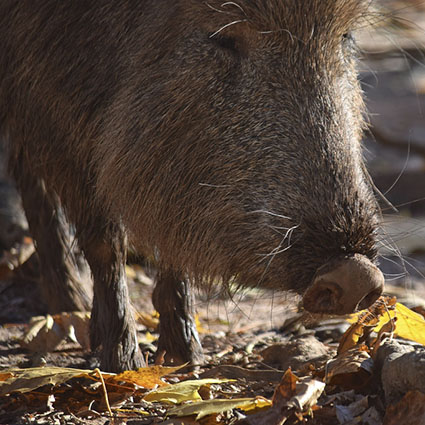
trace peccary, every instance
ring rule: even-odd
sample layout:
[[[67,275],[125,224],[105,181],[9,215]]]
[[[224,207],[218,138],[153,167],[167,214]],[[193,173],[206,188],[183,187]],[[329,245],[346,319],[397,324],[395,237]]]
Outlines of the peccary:
[[[128,238],[140,253],[155,260],[159,273],[153,301],[161,316],[160,347],[179,360],[200,358],[201,352],[192,319],[188,281],[203,286],[236,281],[241,285],[294,291],[303,295],[304,307],[311,312],[344,314],[369,305],[382,293],[383,277],[376,265],[376,236],[380,213],[362,158],[360,139],[363,125],[363,105],[356,72],[356,50],[351,32],[368,11],[370,0],[161,0],[24,1],[2,0],[0,7],[0,127],[10,144],[10,166],[20,188],[31,230],[46,268],[62,268],[66,250],[60,247],[62,224],[53,218],[60,202],[76,229],[77,238],[92,271],[94,283],[92,347],[102,346],[101,367],[112,371],[141,365],[126,286],[124,268]],[[62,255],[49,254],[49,240]]]

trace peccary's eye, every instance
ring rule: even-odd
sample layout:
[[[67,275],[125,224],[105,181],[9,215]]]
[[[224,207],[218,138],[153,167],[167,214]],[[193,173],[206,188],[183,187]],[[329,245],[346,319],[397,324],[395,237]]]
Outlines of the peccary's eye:
[[[354,40],[353,36],[351,32],[346,32],[348,33],[343,34],[342,38],[343,40],[343,42],[353,42]]]
[[[220,34],[211,34],[209,37],[216,45],[223,49],[230,50],[236,52],[237,50],[237,44],[235,39],[231,37],[222,35]]]

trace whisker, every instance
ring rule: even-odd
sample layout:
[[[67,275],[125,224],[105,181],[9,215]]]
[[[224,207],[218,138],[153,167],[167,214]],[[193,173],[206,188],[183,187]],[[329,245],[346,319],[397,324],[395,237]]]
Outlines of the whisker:
[[[286,233],[281,241],[278,245],[278,246],[273,249],[270,253],[264,254],[258,254],[261,256],[266,257],[270,256],[274,256],[285,251],[291,247],[292,245],[290,242],[293,231],[299,226],[297,225],[288,229]],[[286,239],[288,239],[288,246],[282,250],[280,250],[281,246],[282,246]]]
[[[394,278],[396,279],[401,278],[407,276],[407,273],[403,272],[404,273],[383,273],[385,277]]]
[[[213,6],[207,2],[204,3],[208,6],[206,7],[208,7],[214,11],[215,11],[219,13],[230,14],[230,13],[223,10],[218,9]]]
[[[277,233],[283,237],[285,237],[285,234],[279,230],[279,229],[288,231],[290,229],[286,227],[280,227],[269,225],[266,226],[270,228],[273,230],[273,231]]]
[[[232,5],[236,7],[242,11],[245,16],[247,16],[243,8],[238,4],[234,2],[230,1],[226,2],[222,4],[221,3],[221,7],[228,6],[228,5]]]
[[[245,19],[242,20],[237,20],[229,23],[223,26],[219,29],[210,35],[209,38],[212,38],[218,34],[224,29],[236,24],[246,22],[248,21]]]
[[[385,277],[385,281],[388,282],[392,282],[397,281],[406,276],[407,275],[400,275],[402,276],[393,277],[389,278]]]
[[[295,38],[298,41],[303,42],[304,45],[306,43],[302,41],[302,40],[292,34],[292,32],[287,29],[280,29],[276,30],[260,31],[257,32],[260,34],[271,34],[279,32],[283,32],[287,33],[290,37],[293,43]]]
[[[411,257],[407,256],[403,256],[403,262],[413,269],[421,278],[425,279],[425,274],[412,263],[412,261],[407,261],[410,260],[416,260]],[[409,274],[408,271],[407,273]]]
[[[248,212],[248,214],[260,213],[267,214],[272,216],[281,218],[289,220],[291,220],[291,218],[287,216],[282,215],[277,213],[275,213],[265,210],[256,210]]]
[[[231,186],[227,185],[217,185],[205,183],[198,183],[199,186],[209,187],[216,188],[228,188]]]
[[[397,208],[405,206],[409,206],[415,203],[424,201],[425,199],[425,197],[421,197],[421,198],[414,199],[414,200],[399,204],[395,205],[396,209]],[[383,211],[388,211],[388,209],[383,209]]]
[[[265,257],[270,256],[272,255],[273,257],[288,250],[288,249],[292,247],[292,244],[284,248],[273,253],[265,254],[264,255]]]

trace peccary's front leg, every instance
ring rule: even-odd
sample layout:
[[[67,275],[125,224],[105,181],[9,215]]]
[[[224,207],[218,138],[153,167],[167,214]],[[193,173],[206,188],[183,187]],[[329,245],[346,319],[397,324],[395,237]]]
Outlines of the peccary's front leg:
[[[168,363],[180,364],[188,362],[194,364],[202,363],[204,358],[202,349],[193,316],[194,312],[194,299],[191,291],[189,282],[184,279],[180,279],[172,271],[159,272],[152,298],[153,304],[160,315],[160,334],[158,346],[158,355],[165,353],[165,358]]]
[[[56,196],[46,192],[43,181],[31,173],[27,167],[22,166],[18,163],[13,171],[16,182],[22,198],[22,202],[28,222],[31,235],[34,239],[39,260],[41,279],[41,291],[50,313],[57,313],[65,311],[86,311],[90,309],[91,299],[91,285],[88,268],[83,258],[72,250],[74,240],[70,234],[69,226],[58,204]]]
[[[133,369],[144,365],[144,361],[138,346],[134,317],[129,300],[125,271],[126,251],[126,236],[119,225],[107,224],[101,219],[93,221],[89,229],[79,229],[79,235],[82,247],[92,271],[94,286],[94,292],[91,322],[91,345],[93,350],[101,347],[100,360],[100,366],[102,370],[116,372]]]

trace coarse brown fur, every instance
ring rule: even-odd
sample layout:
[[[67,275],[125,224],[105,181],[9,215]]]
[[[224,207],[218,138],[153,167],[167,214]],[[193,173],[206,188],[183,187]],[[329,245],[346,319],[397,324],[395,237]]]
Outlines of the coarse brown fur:
[[[48,192],[58,194],[85,251],[92,251],[91,266],[114,256],[105,247],[118,237],[124,247],[126,233],[142,254],[155,258],[160,267],[203,284],[220,279],[225,283],[235,278],[243,285],[258,285],[275,289],[291,289],[301,294],[310,284],[317,269],[333,258],[359,252],[374,261],[378,209],[364,172],[360,142],[363,119],[363,105],[356,72],[355,48],[349,34],[367,12],[368,0],[238,0],[234,2],[191,0],[168,1],[148,0],[38,1],[3,0],[0,5],[0,128],[12,144],[11,168],[25,168],[44,181]]]

